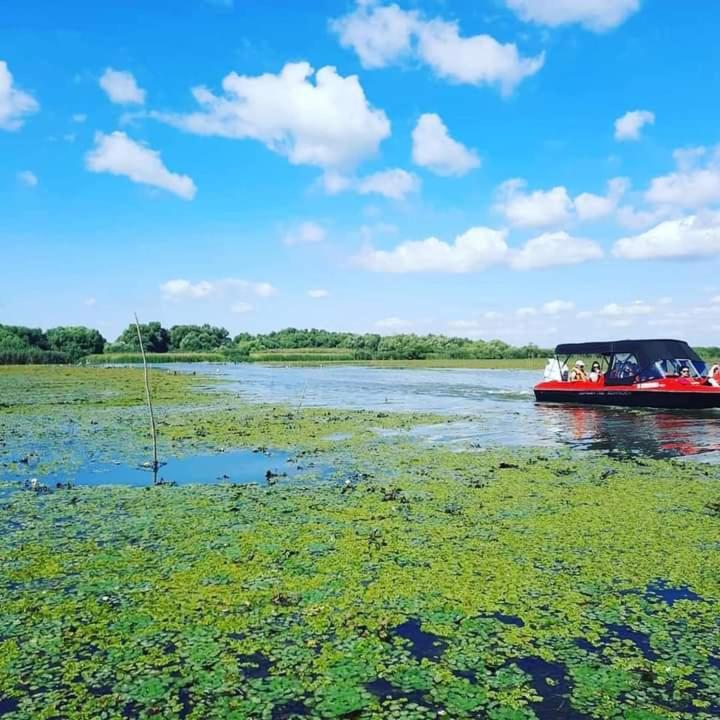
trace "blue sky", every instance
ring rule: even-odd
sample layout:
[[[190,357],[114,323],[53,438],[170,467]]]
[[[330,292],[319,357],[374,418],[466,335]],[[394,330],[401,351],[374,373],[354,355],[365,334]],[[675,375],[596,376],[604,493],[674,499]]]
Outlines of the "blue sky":
[[[432,332],[545,344],[565,340],[657,335],[681,336],[697,343],[718,343],[720,222],[720,131],[716,122],[720,84],[719,10],[709,2],[670,3],[659,0],[434,0],[398,2],[211,0],[118,0],[102,3],[5,0],[0,36],[0,322],[48,327],[60,324],[91,324],[113,340],[136,311],[145,321],[221,323],[234,332],[310,326],[372,332]]]

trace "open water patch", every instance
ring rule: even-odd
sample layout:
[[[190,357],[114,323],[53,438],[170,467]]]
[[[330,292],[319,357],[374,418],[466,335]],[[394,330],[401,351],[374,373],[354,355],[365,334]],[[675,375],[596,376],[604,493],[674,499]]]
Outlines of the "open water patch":
[[[414,658],[418,660],[425,658],[432,660],[438,660],[446,648],[446,644],[437,636],[433,634],[422,630],[420,622],[416,619],[410,619],[395,628],[395,634],[398,636],[410,642],[410,651]]]
[[[650,600],[659,600],[671,606],[680,601],[701,601],[703,598],[686,586],[673,587],[662,581],[660,581],[649,584],[646,590],[645,597]]]
[[[518,668],[531,677],[532,687],[542,699],[530,705],[538,720],[589,720],[588,716],[574,709],[570,703],[570,696],[572,692],[572,686],[563,664],[556,662],[550,662],[538,657],[529,656],[514,661]]]
[[[274,484],[279,481],[305,476],[324,479],[331,471],[327,466],[296,464],[291,453],[282,451],[269,451],[263,447],[262,451],[239,450],[171,457],[154,472],[150,467],[109,462],[87,462],[77,468],[57,470],[37,477],[31,486],[32,478],[14,476],[14,480],[23,480],[31,487],[45,486],[50,490],[78,486],[117,485],[143,487],[157,483],[178,485],[230,483],[235,484]]]

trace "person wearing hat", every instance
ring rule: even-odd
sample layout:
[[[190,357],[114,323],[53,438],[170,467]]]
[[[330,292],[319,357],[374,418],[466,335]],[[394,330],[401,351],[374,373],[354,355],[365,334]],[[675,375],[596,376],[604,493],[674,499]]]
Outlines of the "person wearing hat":
[[[585,366],[583,360],[577,360],[573,369],[570,376],[570,381],[583,382],[588,382],[588,377],[585,370]]]

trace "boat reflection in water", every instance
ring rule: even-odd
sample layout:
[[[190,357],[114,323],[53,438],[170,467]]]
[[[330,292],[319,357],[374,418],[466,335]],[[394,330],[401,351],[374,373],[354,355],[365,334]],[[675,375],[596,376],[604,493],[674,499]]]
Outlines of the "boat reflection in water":
[[[720,414],[712,411],[666,411],[604,407],[538,404],[536,408],[538,416],[555,439],[574,448],[601,451],[622,456],[646,456],[659,458],[680,457],[716,453],[716,458],[709,455],[706,459],[720,461]]]

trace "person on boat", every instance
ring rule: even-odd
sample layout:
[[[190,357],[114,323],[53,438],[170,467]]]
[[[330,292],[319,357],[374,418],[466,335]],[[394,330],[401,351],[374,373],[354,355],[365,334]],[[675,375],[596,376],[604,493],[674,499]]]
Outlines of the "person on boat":
[[[570,375],[570,382],[587,382],[588,378],[587,374],[585,370],[584,362],[581,360],[577,360],[573,369]]]
[[[589,376],[589,381],[596,383],[601,379],[602,375],[600,363],[596,361],[594,361],[591,367],[591,370]]]
[[[716,387],[720,387],[720,365],[714,364],[711,368],[707,378],[707,384]]]
[[[677,381],[679,384],[688,385],[694,383],[690,375],[690,368],[687,366],[681,366],[679,374]]]

